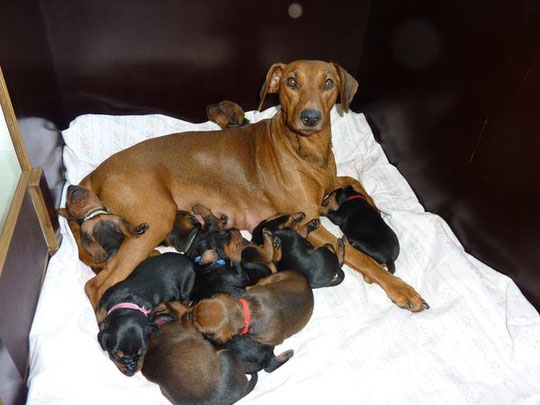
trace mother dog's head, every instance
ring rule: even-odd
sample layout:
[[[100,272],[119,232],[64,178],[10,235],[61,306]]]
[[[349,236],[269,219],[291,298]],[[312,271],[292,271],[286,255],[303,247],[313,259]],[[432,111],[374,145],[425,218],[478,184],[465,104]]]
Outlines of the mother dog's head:
[[[272,65],[267,74],[265,82],[261,90],[259,110],[261,110],[267,94],[278,93],[282,110],[285,114],[287,127],[294,132],[307,136],[321,131],[330,121],[330,111],[335,104],[339,93],[343,110],[347,113],[351,101],[358,88],[358,83],[349,73],[338,64],[331,62],[298,60],[288,64],[278,63]]]

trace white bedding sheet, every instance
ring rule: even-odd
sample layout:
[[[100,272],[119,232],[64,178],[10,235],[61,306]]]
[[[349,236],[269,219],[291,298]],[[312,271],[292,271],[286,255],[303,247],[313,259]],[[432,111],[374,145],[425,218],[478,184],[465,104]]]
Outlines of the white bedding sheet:
[[[334,108],[332,112],[333,145],[339,173],[356,177],[362,182],[400,238],[401,252],[396,264],[398,276],[416,288],[431,306],[430,310],[414,314],[396,307],[378,286],[366,284],[360,275],[345,266],[346,278],[338,287],[315,290],[315,311],[307,327],[275,349],[277,353],[289,349],[295,349],[295,356],[272,374],[259,373],[259,382],[254,391],[239,403],[246,404],[453,404],[540,404],[540,316],[511,280],[467,254],[445,222],[438,216],[425,212],[406,181],[395,167],[389,164],[362,114],[351,113],[340,116]],[[30,336],[29,404],[167,404],[157,385],[149,382],[140,374],[130,378],[120,374],[96,341],[98,329],[93,312],[83,290],[84,283],[94,275],[89,268],[79,262],[75,243],[65,220],[60,218],[63,240],[60,249],[50,261]],[[111,154],[147,138],[180,131],[218,129],[214,123],[192,124],[161,115],[127,116],[85,115],[77,118],[63,134],[66,144],[64,155],[68,181],[76,183]],[[246,115],[252,122],[274,115],[276,107],[260,113],[251,112]],[[338,236],[340,230],[324,219],[324,224]]]

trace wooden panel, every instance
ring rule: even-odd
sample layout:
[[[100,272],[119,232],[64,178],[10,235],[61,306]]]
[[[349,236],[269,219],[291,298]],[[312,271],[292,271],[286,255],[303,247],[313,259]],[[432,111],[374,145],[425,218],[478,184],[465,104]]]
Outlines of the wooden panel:
[[[28,336],[38,299],[43,271],[48,257],[48,247],[43,237],[38,218],[35,212],[30,194],[28,191],[24,199],[16,225],[0,279],[0,306],[4,315],[0,317],[0,336],[10,353],[14,363],[22,376],[26,376],[26,371],[28,356]]]

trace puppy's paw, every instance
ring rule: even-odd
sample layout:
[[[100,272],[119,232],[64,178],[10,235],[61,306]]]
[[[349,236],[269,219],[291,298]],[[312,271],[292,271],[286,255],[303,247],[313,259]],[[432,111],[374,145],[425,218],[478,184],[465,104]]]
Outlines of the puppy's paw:
[[[96,252],[92,254],[92,258],[95,263],[100,263],[105,262],[107,258],[107,254],[106,251],[103,250],[103,251]]]
[[[145,233],[148,228],[149,228],[149,224],[147,223],[142,223],[135,227],[134,232],[135,236],[137,237]]]
[[[273,246],[274,250],[280,249],[282,245],[281,243],[281,239],[277,236],[274,236],[273,239]]]

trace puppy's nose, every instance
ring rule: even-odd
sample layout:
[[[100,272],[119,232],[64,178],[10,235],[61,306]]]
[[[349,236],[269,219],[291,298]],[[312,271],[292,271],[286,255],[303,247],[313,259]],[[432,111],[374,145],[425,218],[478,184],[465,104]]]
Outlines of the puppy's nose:
[[[300,117],[304,125],[310,127],[316,126],[319,123],[321,119],[321,112],[318,110],[304,110],[300,112]]]

